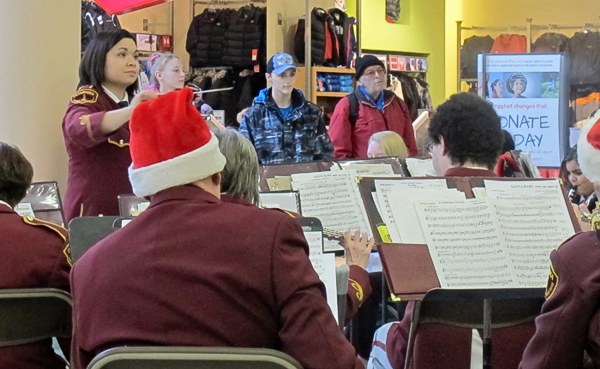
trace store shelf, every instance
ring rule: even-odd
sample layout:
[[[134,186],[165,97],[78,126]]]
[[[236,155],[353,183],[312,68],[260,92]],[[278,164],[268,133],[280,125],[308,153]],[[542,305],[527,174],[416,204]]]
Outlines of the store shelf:
[[[325,92],[318,91],[314,92],[314,94],[315,97],[328,97],[341,98],[346,96],[350,93],[348,92]]]

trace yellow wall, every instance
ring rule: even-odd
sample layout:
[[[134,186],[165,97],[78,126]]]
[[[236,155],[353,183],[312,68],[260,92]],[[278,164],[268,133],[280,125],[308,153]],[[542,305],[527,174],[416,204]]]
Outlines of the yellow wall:
[[[457,59],[456,44],[456,20],[463,20],[463,27],[477,26],[507,28],[501,31],[462,31],[462,40],[474,35],[483,36],[488,34],[493,37],[509,31],[510,26],[517,27],[526,27],[526,18],[533,18],[532,25],[544,26],[540,29],[533,29],[531,37],[534,41],[541,34],[549,30],[548,24],[565,25],[576,25],[581,26],[585,23],[600,23],[598,16],[598,0],[524,0],[496,1],[474,0],[446,0],[446,89],[446,96],[456,92]],[[552,30],[570,36],[579,29],[570,29],[558,30]]]
[[[401,13],[400,24],[390,24],[385,21],[385,0],[362,0],[361,25],[362,29],[361,44],[361,49],[406,52],[428,54],[428,66],[427,79],[431,86],[430,91],[435,106],[444,100],[445,86],[444,73],[445,56],[444,58],[445,46],[444,29],[445,4],[444,0],[402,0],[401,5]],[[347,1],[348,8],[352,10],[354,2]]]
[[[2,29],[0,40],[3,50],[0,60],[0,110],[2,114],[0,121],[0,140],[17,145],[32,164],[34,168],[34,181],[56,180],[63,195],[66,188],[67,157],[61,130],[61,122],[70,97],[76,89],[78,78],[78,72],[80,41],[80,4],[71,0],[41,1],[37,0],[0,1],[0,22]]]

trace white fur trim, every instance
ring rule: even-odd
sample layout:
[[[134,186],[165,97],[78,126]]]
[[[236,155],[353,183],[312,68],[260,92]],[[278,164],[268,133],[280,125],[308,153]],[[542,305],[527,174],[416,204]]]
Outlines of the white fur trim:
[[[584,175],[593,183],[600,183],[600,151],[594,147],[588,142],[587,137],[590,130],[600,117],[600,109],[591,117],[588,120],[580,130],[580,136],[578,142],[578,163]]]
[[[226,161],[224,156],[220,152],[217,138],[211,134],[211,139],[203,146],[195,150],[165,161],[154,164],[144,167],[134,169],[132,164],[129,168],[129,179],[132,185],[133,191],[137,196],[149,196],[165,189],[194,182],[208,177],[223,170]]]

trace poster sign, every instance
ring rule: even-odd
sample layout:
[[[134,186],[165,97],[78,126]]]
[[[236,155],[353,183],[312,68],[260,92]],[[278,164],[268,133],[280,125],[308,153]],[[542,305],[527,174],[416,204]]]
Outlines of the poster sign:
[[[568,126],[564,114],[566,110],[562,105],[566,98],[564,91],[563,54],[489,54],[479,56],[478,71],[480,93],[492,103],[501,120],[501,127],[510,132],[515,142],[515,149],[527,152],[538,167],[559,167],[564,152],[568,144]]]

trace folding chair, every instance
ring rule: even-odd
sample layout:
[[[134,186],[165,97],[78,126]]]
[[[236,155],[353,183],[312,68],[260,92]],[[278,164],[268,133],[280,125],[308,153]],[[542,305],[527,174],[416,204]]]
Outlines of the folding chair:
[[[211,369],[302,369],[301,365],[293,358],[286,354],[275,350],[260,348],[207,347],[189,347],[163,346],[159,347],[151,346],[143,347],[120,347],[109,349],[98,354],[90,363],[86,369]]]
[[[113,224],[118,217],[116,216],[100,216],[96,217],[92,216],[87,216],[85,217],[79,217],[72,219],[69,223],[69,238],[71,250],[71,255],[74,262],[78,260],[89,248],[115,230]]]
[[[71,337],[72,317],[71,319],[72,301],[70,296],[66,291],[50,288],[33,288],[29,289],[0,289],[0,347],[19,345],[35,342],[44,339],[54,337]]]
[[[533,321],[540,312],[544,301],[543,294],[543,289],[533,288],[523,288],[521,289],[459,290],[437,289],[430,290],[421,301],[417,302],[412,318],[405,364],[405,368],[410,368],[414,352],[414,345],[420,328],[428,324],[439,324],[462,328],[483,329],[483,362],[484,368],[491,368],[492,329],[510,327]],[[452,367],[453,363],[447,362],[447,366]],[[503,358],[494,358],[495,362]]]

